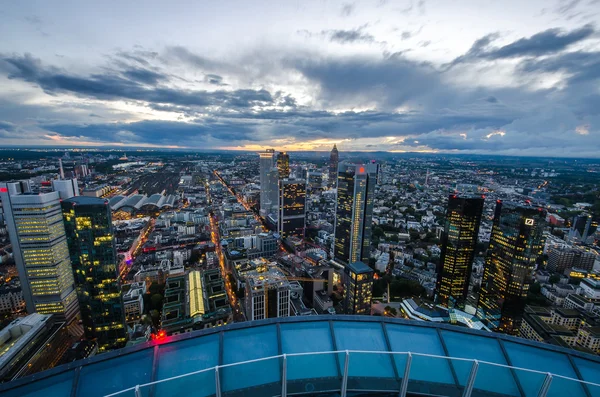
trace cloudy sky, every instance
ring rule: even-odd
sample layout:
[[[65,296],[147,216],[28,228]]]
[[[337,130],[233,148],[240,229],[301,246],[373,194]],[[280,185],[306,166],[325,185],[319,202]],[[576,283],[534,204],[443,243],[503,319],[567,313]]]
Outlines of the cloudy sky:
[[[0,2],[0,145],[73,145],[174,147],[208,149],[232,149],[329,150],[334,142],[343,150],[372,150],[600,157],[600,0],[461,0],[283,1],[144,1],[23,0]]]

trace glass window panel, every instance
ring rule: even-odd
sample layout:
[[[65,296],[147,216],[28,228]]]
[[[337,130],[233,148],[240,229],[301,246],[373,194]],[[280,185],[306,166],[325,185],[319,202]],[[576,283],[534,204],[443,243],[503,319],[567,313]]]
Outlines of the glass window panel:
[[[387,347],[381,324],[369,322],[364,323],[356,322],[336,321],[334,324],[334,332],[338,350],[386,351]],[[368,354],[362,354],[359,360],[350,360],[349,372],[349,376],[386,377],[394,377],[393,368],[391,364],[391,357],[382,358],[382,355]],[[340,371],[343,371],[344,355],[340,354]]]
[[[410,352],[444,356],[445,354],[439,338],[436,329],[416,326],[386,324],[391,347],[393,351],[402,352]],[[445,360],[419,356],[413,356],[410,375],[410,380],[437,382],[435,383],[455,384],[454,379],[448,362]],[[395,358],[400,375],[403,374],[406,363],[406,356],[398,354]]]
[[[269,326],[252,327],[225,332],[223,342],[223,364],[234,363],[278,355],[278,343],[276,325],[267,325]],[[221,384],[224,391],[243,388],[280,381],[281,377],[279,359],[274,359],[250,364],[228,367],[221,369]]]
[[[157,380],[163,379],[216,366],[218,365],[219,351],[219,335],[215,334],[163,345],[159,347],[157,374]]]
[[[18,388],[3,392],[2,397],[31,397],[43,395],[49,397],[55,397],[70,396],[73,382],[74,371],[67,371],[67,372],[44,379],[32,382]]]
[[[449,356],[453,357],[473,359],[506,365],[507,364],[497,339],[492,337],[479,336],[465,333],[441,330],[442,337],[444,339]],[[519,390],[515,380],[512,375],[510,369],[506,368],[489,365],[480,365],[474,387],[474,389],[493,391],[508,395],[515,396],[519,396]],[[454,360],[453,365],[459,381],[467,378],[471,370],[471,363],[462,361]]]
[[[600,362],[595,362],[577,357],[573,357],[573,361],[577,367],[582,377],[586,381],[596,383],[600,383]],[[587,387],[590,393],[594,397],[600,397],[600,387],[588,385]]]
[[[149,348],[138,352],[128,354],[82,367],[79,379],[77,396],[84,397],[99,397],[132,387],[136,385],[150,382],[153,362],[153,349]]]
[[[568,359],[566,354],[545,349],[512,342],[504,342],[505,348],[513,366],[522,368],[526,368],[544,372],[548,372],[573,378],[577,378],[576,374]],[[585,396],[584,390],[580,387],[567,380],[559,378],[554,378],[548,396]],[[539,388],[539,378],[538,374],[527,373],[523,371],[518,371],[517,376],[527,396],[537,395]]]
[[[305,323],[281,324],[281,334],[282,352],[290,354],[294,353],[317,352],[334,351],[329,322],[307,322]],[[331,377],[337,377],[336,360],[334,354],[317,354],[319,355],[301,356],[293,356],[287,358],[287,376],[288,380],[308,378]]]

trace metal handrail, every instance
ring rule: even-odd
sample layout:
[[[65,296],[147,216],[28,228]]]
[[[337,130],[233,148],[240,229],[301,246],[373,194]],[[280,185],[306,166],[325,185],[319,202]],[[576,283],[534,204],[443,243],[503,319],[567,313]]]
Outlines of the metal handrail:
[[[304,352],[300,353],[288,353],[227,364],[220,365],[167,378],[138,385],[106,395],[105,397],[114,397],[132,391],[138,391],[142,388],[183,378],[206,372],[213,371],[217,372],[224,368],[276,359],[282,359],[287,360],[292,357],[338,354],[344,354],[346,358],[344,364],[343,382],[340,388],[343,397],[345,394],[345,384],[347,379],[348,361],[352,354],[378,354],[407,356],[407,364],[405,369],[404,378],[408,378],[412,358],[416,356],[449,360],[469,362],[474,364],[469,378],[474,382],[477,372],[478,367],[482,365],[489,365],[513,370],[522,371],[544,375],[546,381],[541,386],[539,396],[544,396],[549,389],[549,380],[555,378],[559,378],[575,382],[600,388],[600,384],[557,374],[525,368],[490,362],[481,360],[421,353],[409,352],[381,351],[351,350],[337,350],[333,351]],[[464,395],[466,397],[470,396],[472,389],[472,383],[470,388],[466,388]],[[407,383],[403,381],[401,395],[405,395]],[[219,382],[216,378],[216,385],[219,389]],[[216,392],[219,394],[220,390]]]

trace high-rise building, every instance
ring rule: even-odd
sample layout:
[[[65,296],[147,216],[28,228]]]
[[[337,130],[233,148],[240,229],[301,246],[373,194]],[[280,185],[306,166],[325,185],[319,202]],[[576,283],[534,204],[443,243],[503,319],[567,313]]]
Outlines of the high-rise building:
[[[460,197],[454,194],[449,196],[444,232],[442,239],[442,245],[440,261],[438,268],[437,293],[438,302],[443,305],[452,308],[456,307],[463,308],[467,297],[472,265],[474,257],[480,223],[483,209],[484,199],[480,197]]]
[[[376,169],[372,164],[358,165],[343,163],[339,165],[337,188],[336,217],[333,253],[334,260],[345,265],[359,261],[367,262],[370,255],[370,249],[372,228],[373,199],[376,180]]]
[[[56,314],[59,321],[65,321],[71,325],[79,312],[68,248],[58,192],[35,194],[28,192],[27,186],[20,182],[0,183],[0,198],[2,202],[8,231],[28,313]]]
[[[273,197],[273,189],[275,189],[275,198],[277,195],[277,184],[272,187],[272,175],[268,175],[271,173],[274,166],[274,149],[268,149],[265,151],[259,153],[260,159],[259,165],[260,189],[260,212],[263,217],[267,217],[272,210],[272,206],[278,202],[276,201],[272,201]]]
[[[499,332],[516,335],[519,331],[525,306],[525,302],[538,256],[542,254],[544,244],[543,237],[543,230],[545,222],[545,211],[541,208],[521,205],[498,200],[496,206],[488,253],[486,259],[477,310],[477,315],[493,329]]]
[[[97,341],[100,352],[125,346],[126,334],[125,316],[120,284],[118,276],[118,267],[110,207],[106,199],[82,196],[78,196],[61,202],[69,250],[84,330],[86,338]]]
[[[277,156],[277,160],[276,162],[278,170],[279,178],[280,179],[282,179],[289,178],[290,174],[289,156],[290,155],[285,152],[279,152]]]
[[[292,180],[286,179],[280,181],[280,189],[278,227],[278,232],[282,238],[286,238],[292,236],[304,238],[305,234],[305,227],[306,183],[301,180]]]
[[[53,191],[58,192],[61,200],[65,200],[80,195],[79,192],[78,182],[76,178],[72,179],[52,180],[52,187]]]
[[[581,270],[590,271],[593,269],[596,257],[595,252],[587,252],[579,247],[567,248],[552,247],[548,251],[548,260],[546,270],[553,272],[563,273],[568,268],[576,268]]]
[[[337,181],[338,175],[337,177],[338,171],[339,153],[335,143],[330,153],[329,170],[329,182],[328,180],[329,187],[334,188],[336,187]]]
[[[370,315],[371,302],[373,286],[373,278],[374,272],[371,268],[361,261],[357,261],[349,264],[344,268],[344,310],[346,314],[357,314]]]
[[[270,216],[276,224],[277,220],[279,211],[279,171],[276,167],[272,167],[267,174],[267,180],[268,200],[265,208],[268,208],[265,216]]]
[[[268,265],[249,272],[245,274],[245,303],[246,317],[249,321],[279,317],[288,317],[290,314],[290,284],[283,273],[275,266]]]
[[[582,214],[575,216],[572,221],[568,236],[569,241],[586,242],[589,236],[593,235],[596,231],[597,227],[597,224],[593,223],[591,215],[586,213],[582,213]]]

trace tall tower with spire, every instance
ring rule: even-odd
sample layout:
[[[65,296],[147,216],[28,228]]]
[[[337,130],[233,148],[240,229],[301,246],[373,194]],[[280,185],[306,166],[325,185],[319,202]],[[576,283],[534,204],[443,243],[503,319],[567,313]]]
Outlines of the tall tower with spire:
[[[330,188],[335,188],[337,185],[337,175],[339,159],[339,155],[338,150],[335,143],[330,153],[329,172],[329,179],[328,183]]]

